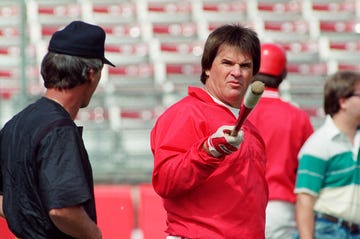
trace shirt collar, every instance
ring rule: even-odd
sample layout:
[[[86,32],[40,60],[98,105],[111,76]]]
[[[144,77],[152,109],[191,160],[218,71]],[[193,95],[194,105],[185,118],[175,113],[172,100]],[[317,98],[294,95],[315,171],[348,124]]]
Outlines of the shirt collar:
[[[232,107],[224,103],[212,95],[205,89],[203,89],[213,100],[215,102],[220,105],[224,106],[230,110],[234,115],[236,117],[237,117],[239,113],[239,109],[237,108]]]
[[[327,115],[325,119],[324,127],[327,133],[332,139],[340,135],[341,135],[341,131],[337,128],[331,116],[329,115]]]
[[[265,87],[265,89],[262,95],[262,97],[267,98],[280,98],[280,94],[278,89],[275,88]]]

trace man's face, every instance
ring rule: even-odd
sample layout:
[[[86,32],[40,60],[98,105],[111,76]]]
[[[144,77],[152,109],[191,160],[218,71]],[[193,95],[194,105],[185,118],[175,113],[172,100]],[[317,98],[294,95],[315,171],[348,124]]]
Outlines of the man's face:
[[[357,124],[360,124],[360,83],[356,83],[354,87],[354,93],[353,91],[354,96],[347,98],[344,102],[341,107],[343,108],[349,117],[357,122]]]
[[[239,108],[246,91],[253,78],[253,63],[252,58],[244,54],[238,49],[231,46],[224,45],[219,48],[218,53],[214,60],[210,69],[206,71],[208,78],[206,81],[205,86],[209,93],[224,103],[236,108]]]

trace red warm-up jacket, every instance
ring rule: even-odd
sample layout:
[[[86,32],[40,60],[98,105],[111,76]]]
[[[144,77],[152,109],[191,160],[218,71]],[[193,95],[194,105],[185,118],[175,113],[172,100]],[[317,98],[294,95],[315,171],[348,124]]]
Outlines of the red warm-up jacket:
[[[297,155],[300,149],[306,140],[313,132],[313,127],[311,123],[309,115],[303,110],[289,103],[282,100],[277,89],[265,87],[266,88],[256,107],[252,111],[248,118],[258,129],[266,145],[267,163],[266,177],[269,188],[269,200],[278,200],[295,203],[296,199],[294,192],[298,163]]]
[[[241,238],[264,239],[265,212],[268,196],[268,192],[265,177],[265,147],[262,139],[257,130],[249,121],[245,121],[242,127],[244,134],[244,140],[240,146],[239,150],[228,156],[217,158],[208,155],[203,149],[203,142],[222,125],[235,125],[236,118],[228,108],[214,102],[207,92],[200,88],[189,87],[188,96],[184,98],[169,108],[160,116],[151,132],[151,146],[154,156],[153,186],[155,190],[163,199],[165,208],[167,212],[167,233],[193,239],[237,239]]]

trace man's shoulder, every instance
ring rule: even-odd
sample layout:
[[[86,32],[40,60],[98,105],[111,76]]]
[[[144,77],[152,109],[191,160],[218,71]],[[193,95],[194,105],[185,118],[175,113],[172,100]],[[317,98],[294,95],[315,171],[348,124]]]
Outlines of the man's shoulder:
[[[44,98],[40,98],[26,107],[11,118],[3,127],[4,131],[17,132],[23,135],[27,134],[31,134],[42,128],[48,127],[48,125],[55,123],[53,122],[62,121],[73,122],[70,117],[65,110],[60,108],[57,105],[50,102]]]

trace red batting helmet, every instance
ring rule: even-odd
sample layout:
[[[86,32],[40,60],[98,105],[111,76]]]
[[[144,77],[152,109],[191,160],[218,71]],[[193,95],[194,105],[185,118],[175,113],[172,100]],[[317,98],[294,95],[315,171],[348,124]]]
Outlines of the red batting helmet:
[[[261,61],[259,73],[266,74],[274,76],[277,76],[282,75],[286,67],[287,62],[286,53],[285,49],[280,46],[280,45],[272,43],[264,43],[262,44],[261,45]]]

